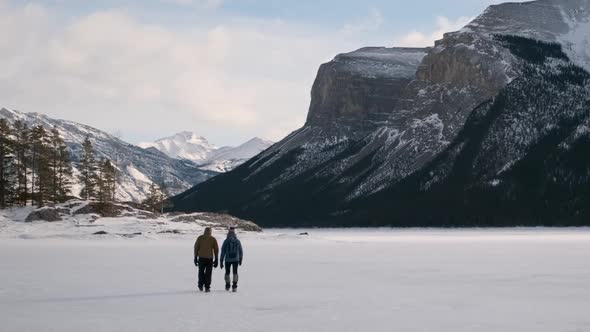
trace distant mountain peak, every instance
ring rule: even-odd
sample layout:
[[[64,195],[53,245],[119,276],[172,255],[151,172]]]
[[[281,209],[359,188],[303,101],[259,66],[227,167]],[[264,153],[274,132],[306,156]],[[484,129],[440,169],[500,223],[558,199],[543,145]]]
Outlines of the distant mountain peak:
[[[271,146],[273,142],[257,137],[255,137],[236,147],[227,146],[223,147],[218,147],[212,144],[204,137],[194,132],[188,131],[183,131],[174,135],[156,140],[155,142],[141,143],[138,145],[143,148],[154,148],[173,158],[184,159],[189,160],[199,165],[204,169],[220,172],[224,172],[232,169]]]
[[[189,142],[195,144],[203,144],[210,145],[207,139],[204,137],[195,132],[187,131],[183,131],[172,136],[159,139],[155,142],[168,140],[172,139],[176,140]]]

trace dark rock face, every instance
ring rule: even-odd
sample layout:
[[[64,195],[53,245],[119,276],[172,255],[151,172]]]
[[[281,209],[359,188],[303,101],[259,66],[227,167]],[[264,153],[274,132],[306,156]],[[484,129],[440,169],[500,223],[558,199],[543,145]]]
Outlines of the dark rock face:
[[[125,211],[129,212],[133,210],[132,208],[128,206],[111,203],[105,203],[91,202],[81,208],[78,209],[72,214],[76,215],[87,214],[96,214],[102,217],[118,217],[122,216]]]
[[[590,16],[590,2],[583,0],[542,0],[518,4],[493,6],[462,30],[448,34],[431,49],[413,51],[418,65],[406,58],[398,71],[390,71],[388,66],[408,51],[400,49],[365,49],[339,56],[321,68],[313,88],[309,116],[305,126],[232,172],[218,176],[174,198],[175,209],[182,211],[222,211],[255,221],[263,226],[498,226],[521,225],[588,225],[589,204],[590,162],[587,156],[590,104],[587,63],[576,42],[564,29],[564,21],[576,37]]]
[[[422,59],[426,54],[427,49],[365,48],[354,52],[338,55],[333,61],[321,66],[312,90],[312,98],[306,125],[320,127],[343,135],[360,136],[374,129],[385,122],[391,114],[399,99],[403,90],[413,78]]]
[[[589,224],[590,185],[590,126],[590,74],[580,67],[573,65],[561,51],[561,46],[518,37],[499,37],[502,43],[520,57],[519,69],[525,74],[512,82],[494,98],[475,109],[455,141],[428,166],[384,191],[353,203],[343,219],[366,220],[373,225],[390,224],[401,226],[519,226],[534,225],[557,226],[580,226]]]
[[[27,217],[25,221],[27,222],[40,221],[54,222],[63,220],[62,219],[60,213],[61,212],[54,208],[45,208],[37,210],[36,210],[30,213]]]

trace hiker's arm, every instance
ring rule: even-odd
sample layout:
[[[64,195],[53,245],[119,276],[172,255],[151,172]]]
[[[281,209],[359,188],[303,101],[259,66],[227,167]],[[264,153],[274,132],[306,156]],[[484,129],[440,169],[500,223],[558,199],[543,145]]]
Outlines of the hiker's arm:
[[[226,249],[227,241],[228,240],[224,241],[222,245],[220,258],[222,263],[224,262],[224,260],[226,253]]]
[[[243,248],[241,242],[242,241],[238,242],[239,246],[238,245],[239,253],[239,261],[241,262],[243,259]]]
[[[195,258],[197,258],[199,253],[200,242],[200,238],[197,238],[197,239],[194,246],[194,254]]]
[[[218,260],[219,252],[219,248],[217,240],[215,239],[213,244],[214,244],[213,248],[215,260],[217,261]]]

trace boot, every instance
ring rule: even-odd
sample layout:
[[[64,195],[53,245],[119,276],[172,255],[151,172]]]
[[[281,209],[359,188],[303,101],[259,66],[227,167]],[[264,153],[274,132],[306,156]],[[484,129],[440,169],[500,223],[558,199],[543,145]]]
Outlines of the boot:
[[[230,289],[230,277],[231,276],[227,275],[225,277],[225,287],[226,291],[229,291]]]
[[[238,283],[238,275],[236,274],[233,275],[233,280],[232,291],[235,292],[237,291]]]

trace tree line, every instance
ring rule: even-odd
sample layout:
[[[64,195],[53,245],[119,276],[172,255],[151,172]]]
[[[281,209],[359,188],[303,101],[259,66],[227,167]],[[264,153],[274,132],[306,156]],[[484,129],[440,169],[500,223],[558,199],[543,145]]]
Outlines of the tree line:
[[[71,192],[74,178],[71,154],[70,150],[62,138],[58,129],[54,127],[47,129],[41,125],[30,127],[18,119],[11,124],[4,118],[0,120],[0,209],[12,206],[36,205],[40,207],[47,204],[64,202],[73,197]],[[110,202],[115,201],[116,186],[118,181],[118,170],[109,159],[98,160],[90,139],[86,137],[82,145],[83,149],[79,164],[79,173],[77,178],[82,187],[80,195],[82,199],[103,202]]]

